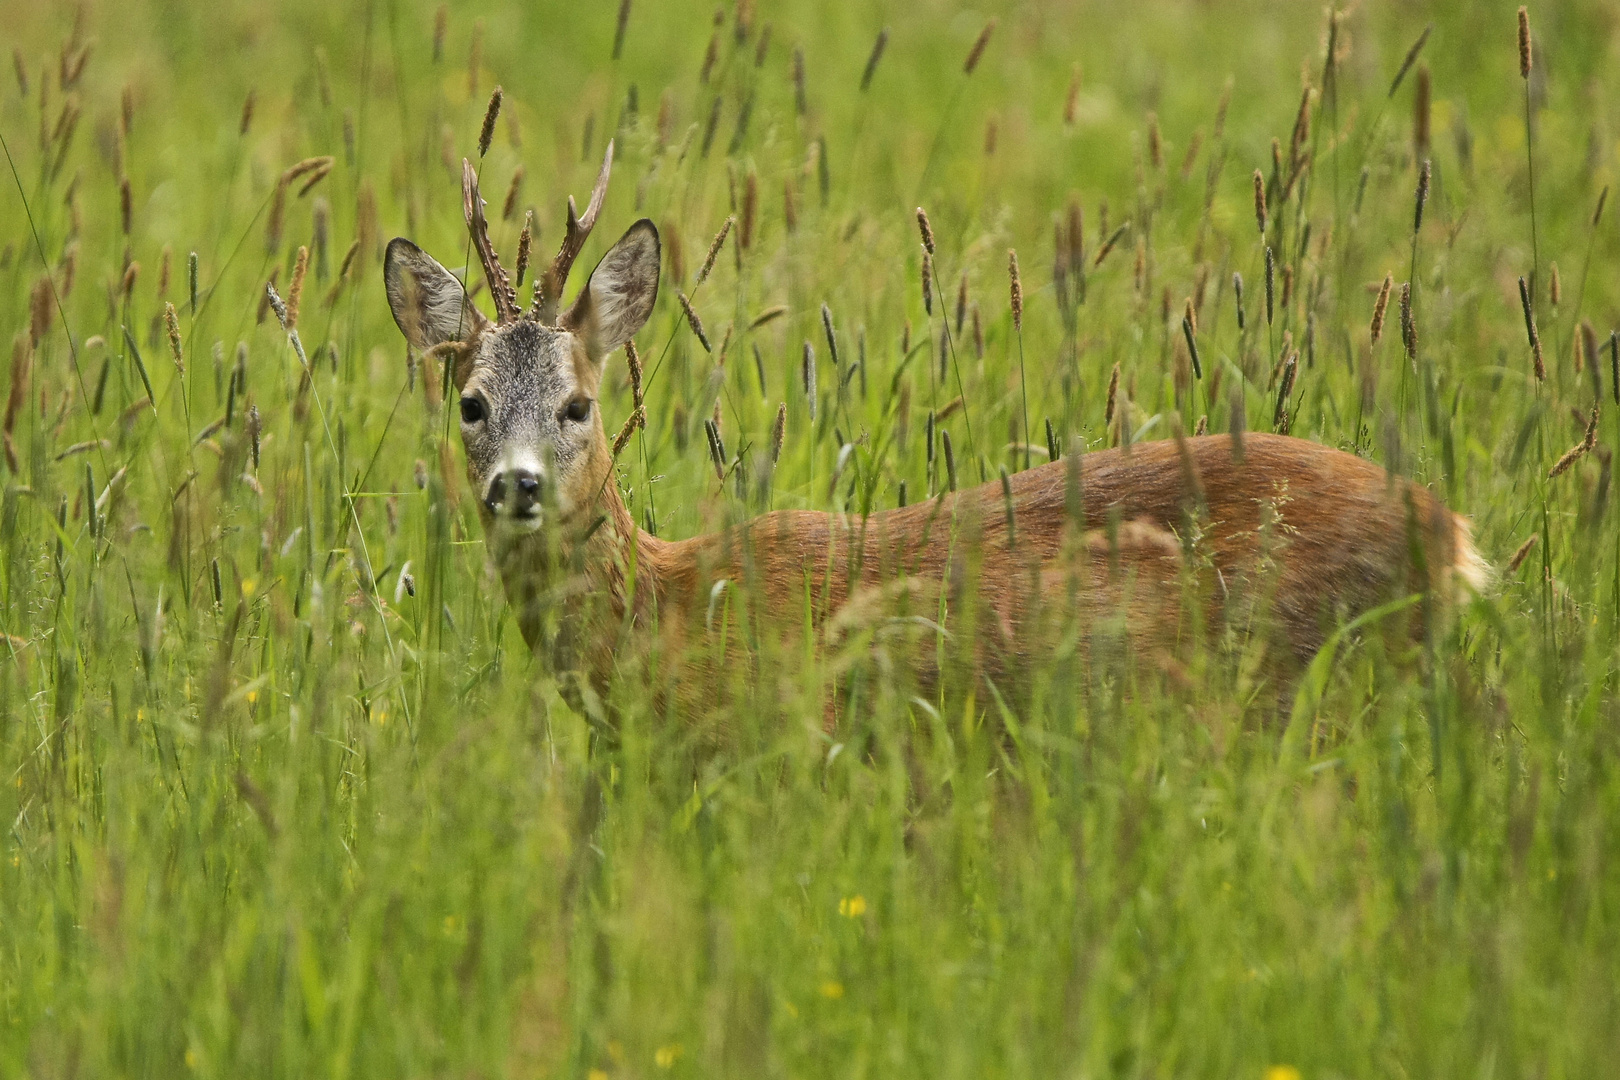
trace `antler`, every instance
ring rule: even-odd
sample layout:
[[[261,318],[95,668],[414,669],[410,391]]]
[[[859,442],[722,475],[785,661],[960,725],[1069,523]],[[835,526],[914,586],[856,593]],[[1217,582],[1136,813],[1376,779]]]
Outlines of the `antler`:
[[[595,224],[605,198],[610,176],[615,142],[609,140],[604,159],[583,218],[578,217],[574,199],[570,196],[568,204],[568,217],[565,238],[549,269],[537,280],[531,317],[544,324],[552,324],[556,320],[562,292],[573,264]]]
[[[476,176],[470,162],[464,159],[463,177],[464,211],[471,239],[477,250],[497,311],[497,321],[502,324],[518,320],[522,313],[505,269],[501,265],[488,236],[488,224],[484,214],[484,202],[480,196]]]

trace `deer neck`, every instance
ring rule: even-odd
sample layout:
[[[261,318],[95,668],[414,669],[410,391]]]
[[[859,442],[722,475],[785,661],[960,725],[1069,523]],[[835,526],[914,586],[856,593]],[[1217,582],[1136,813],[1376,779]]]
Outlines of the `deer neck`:
[[[593,502],[581,507],[555,529],[516,536],[498,547],[496,560],[510,605],[516,611],[521,632],[531,648],[548,653],[554,670],[603,670],[610,665],[620,630],[656,606],[661,585],[658,565],[663,543],[638,528],[610,475]]]

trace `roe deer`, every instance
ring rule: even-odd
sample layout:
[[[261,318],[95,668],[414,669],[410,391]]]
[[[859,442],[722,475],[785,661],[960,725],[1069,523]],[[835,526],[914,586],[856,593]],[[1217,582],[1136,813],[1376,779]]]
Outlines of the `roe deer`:
[[[498,315],[493,323],[473,306],[461,281],[406,239],[388,246],[385,285],[395,320],[412,346],[445,358],[457,389],[467,468],[490,550],[527,643],[599,692],[625,647],[653,642],[698,655],[722,583],[749,583],[746,617],[785,633],[815,633],[823,644],[896,604],[940,618],[966,592],[982,609],[972,646],[988,674],[1009,674],[1046,637],[1029,629],[1054,612],[1081,625],[1114,618],[1136,649],[1169,650],[1181,635],[1204,633],[1181,609],[1190,570],[1203,578],[1210,616],[1260,595],[1273,643],[1262,666],[1281,682],[1316,650],[1335,625],[1406,592],[1454,593],[1461,582],[1483,588],[1488,571],[1470,540],[1469,524],[1424,489],[1353,455],[1292,437],[1258,433],[1181,438],[1077,455],[1011,476],[1007,492],[994,483],[862,517],[803,511],[773,511],[718,533],[670,543],[638,529],[613,480],[613,461],[596,401],[606,359],[644,326],[657,298],[661,244],[652,222],[640,219],[610,248],[566,311],[558,304],[570,269],[598,216],[612,165],[611,143],[583,219],[570,199],[565,240],[525,314],[489,240],[474,171],[464,162],[463,209]],[[684,662],[676,694],[689,705],[712,699],[722,664],[748,659],[733,633],[726,655]],[[977,564],[968,566],[964,536],[972,536]]]

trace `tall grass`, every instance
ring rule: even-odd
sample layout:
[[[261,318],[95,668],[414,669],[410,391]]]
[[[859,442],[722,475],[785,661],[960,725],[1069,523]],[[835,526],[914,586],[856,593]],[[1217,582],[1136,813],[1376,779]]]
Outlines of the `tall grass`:
[[[1538,20],[1536,84],[1515,79],[1508,14],[1483,27],[1474,5],[1442,0],[1428,14],[1433,188],[1415,226],[1413,141],[1379,122],[1419,21],[1394,7],[1341,10],[1331,35],[1317,8],[1149,3],[1113,11],[737,4],[556,8],[222,3],[197,14],[135,0],[112,6],[5,5],[16,70],[0,91],[6,194],[0,198],[0,314],[10,342],[0,518],[0,1020],[3,1075],[1267,1075],[1601,1075],[1620,1050],[1616,699],[1620,558],[1612,493],[1613,363],[1560,349],[1537,382],[1516,279],[1558,259],[1583,266],[1571,314],[1536,301],[1545,341],[1606,340],[1620,313],[1613,220],[1593,211],[1614,155],[1586,155],[1608,21],[1584,4]],[[1276,416],[1295,435],[1359,451],[1444,491],[1502,574],[1414,651],[1399,606],[1337,636],[1294,688],[1267,686],[1241,626],[1166,675],[1103,654],[1109,626],[1062,628],[1018,686],[916,685],[906,646],[964,658],[975,645],[971,603],[890,637],[868,626],[817,654],[758,631],[743,593],[718,592],[706,614],[715,633],[758,633],[758,663],[724,676],[709,708],[677,713],[666,670],[628,664],[600,700],[528,654],[490,569],[446,406],[442,357],[408,356],[382,296],[381,246],[404,233],[448,265],[467,249],[459,177],[496,84],[505,100],[478,167],[484,190],[515,193],[490,238],[508,260],[525,233],[545,256],[614,137],[616,174],[587,266],[639,215],[659,222],[669,255],[636,386],[615,357],[601,395],[608,432],[637,416],[616,477],[636,519],[683,538],[770,507],[859,513],[942,490],[966,446],[964,485],[1040,454],[1028,418],[1049,417],[1048,455]],[[972,337],[943,315],[955,405],[918,287],[917,204],[973,303]],[[1406,352],[1373,344],[1401,263],[1421,300],[1421,415],[1403,415]],[[1074,294],[1048,287],[1044,243],[1084,206],[1098,239],[1070,238]],[[734,215],[748,224],[693,283],[678,238],[707,238]],[[1301,109],[1300,65],[1333,74],[1329,108]],[[1269,292],[1242,321],[1223,289],[1237,275]],[[265,298],[294,280],[296,346]],[[165,250],[188,255],[185,298],[159,274]],[[1151,113],[1159,153],[1180,171],[1132,154]],[[1023,247],[1017,318],[1000,275]],[[1320,178],[1364,169],[1353,203]],[[801,379],[801,353],[827,340],[819,377]],[[1520,142],[1534,91],[1535,156]],[[978,134],[998,115],[993,157]]]

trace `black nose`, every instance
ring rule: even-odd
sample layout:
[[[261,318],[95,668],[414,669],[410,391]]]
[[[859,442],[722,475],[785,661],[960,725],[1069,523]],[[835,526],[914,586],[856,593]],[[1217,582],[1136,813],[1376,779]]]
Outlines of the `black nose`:
[[[539,475],[529,470],[517,469],[496,475],[491,482],[484,502],[490,511],[498,512],[507,501],[508,495],[512,495],[509,511],[515,517],[528,516],[534,512],[540,500],[542,482]]]
[[[516,516],[523,516],[531,513],[539,500],[541,484],[538,476],[527,470],[516,470],[511,475],[516,491],[512,512]]]

